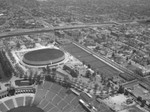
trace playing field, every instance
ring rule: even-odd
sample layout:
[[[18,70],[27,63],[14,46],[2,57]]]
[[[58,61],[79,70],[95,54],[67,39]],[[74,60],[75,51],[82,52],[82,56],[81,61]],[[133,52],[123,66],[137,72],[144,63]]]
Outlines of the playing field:
[[[118,76],[118,74],[119,74],[124,77],[123,79],[127,80],[125,81],[130,81],[135,79],[135,78],[127,73],[125,72],[127,71],[122,71],[124,72],[123,74],[117,69],[116,69],[110,65],[107,64],[96,57],[92,55],[94,54],[90,53],[89,53],[76,45],[73,43],[69,43],[71,44],[67,44],[63,46],[65,50],[71,54],[82,62],[84,61],[87,64],[85,65],[89,64],[93,67],[92,68],[101,72],[107,76],[107,77]]]
[[[78,59],[83,62],[83,60],[86,64],[90,64],[92,67],[93,68],[100,71],[101,72],[107,75],[107,76],[111,76],[118,75],[120,72],[115,69],[112,67],[103,62],[95,57],[91,54],[85,51],[77,46],[73,44],[68,44],[64,46],[64,49],[74,56]]]

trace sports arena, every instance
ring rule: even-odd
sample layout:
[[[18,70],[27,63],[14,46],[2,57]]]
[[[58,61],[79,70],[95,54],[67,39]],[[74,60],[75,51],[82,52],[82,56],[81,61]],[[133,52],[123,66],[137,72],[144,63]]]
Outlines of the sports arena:
[[[24,50],[17,52],[14,53],[14,54],[16,58],[19,62],[20,64],[24,66],[37,68],[38,67],[43,67],[47,66],[47,65],[51,67],[55,67],[61,65],[62,65],[68,61],[69,57],[68,53],[65,52],[54,46],[48,46],[50,47],[45,47],[30,49]]]
[[[54,64],[58,63],[64,60],[65,59],[65,55],[64,52],[58,49],[51,48],[48,48],[44,49],[36,50],[28,52],[25,54],[24,54],[23,58],[23,62],[29,65],[37,66],[41,66],[45,65]]]

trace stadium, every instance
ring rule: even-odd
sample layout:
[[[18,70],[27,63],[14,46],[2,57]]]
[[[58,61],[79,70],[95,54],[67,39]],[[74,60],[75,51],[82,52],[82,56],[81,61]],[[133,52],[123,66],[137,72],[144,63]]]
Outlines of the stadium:
[[[23,57],[23,62],[29,65],[37,66],[41,66],[45,65],[54,64],[58,63],[64,60],[65,59],[65,55],[64,52],[58,49],[50,48],[45,48],[47,49],[43,49],[31,51],[26,53]]]
[[[54,46],[52,47],[44,47],[37,49],[31,49],[24,51],[22,51],[15,53],[15,58],[16,56],[18,61],[19,59],[20,64],[22,64],[24,66],[37,68],[38,67],[44,67],[48,65],[48,66],[52,67],[56,66],[61,65],[67,62],[69,58],[68,56],[69,56],[68,54],[58,48]]]

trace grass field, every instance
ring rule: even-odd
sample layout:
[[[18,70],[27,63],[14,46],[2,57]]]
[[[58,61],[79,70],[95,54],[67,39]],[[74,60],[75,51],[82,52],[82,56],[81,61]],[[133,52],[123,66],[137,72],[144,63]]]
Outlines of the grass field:
[[[69,45],[65,45],[64,48],[64,49],[74,56],[82,62],[84,61],[86,64],[90,64],[92,67],[93,68],[96,70],[98,70],[103,73],[107,75],[108,77],[111,76],[118,75],[120,72],[113,68],[109,66],[105,63],[95,57],[89,53],[88,53],[82,49],[73,44],[67,44]]]
[[[107,77],[118,76],[119,74],[124,77],[122,78],[127,81],[135,80],[134,79],[134,77],[126,73],[122,74],[121,72],[107,64],[95,57],[90,53],[87,52],[79,47],[72,43],[71,44],[67,44],[63,46],[65,50],[71,54],[82,62],[83,62],[84,60],[85,64],[89,64],[93,67],[92,68],[101,72],[107,76]]]

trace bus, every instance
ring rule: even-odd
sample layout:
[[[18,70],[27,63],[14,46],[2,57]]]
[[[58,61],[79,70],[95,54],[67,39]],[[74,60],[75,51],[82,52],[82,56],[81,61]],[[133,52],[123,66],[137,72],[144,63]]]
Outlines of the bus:
[[[78,91],[72,88],[69,89],[76,95],[79,96],[80,94]]]
[[[97,112],[98,110],[93,106],[85,102],[81,99],[79,99],[79,103],[85,107],[89,112]]]

